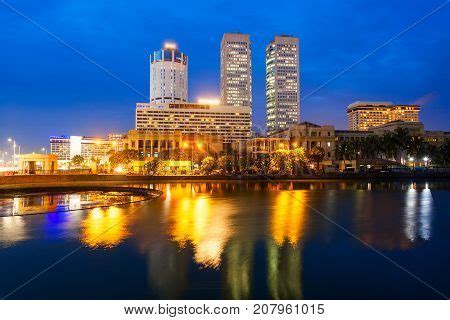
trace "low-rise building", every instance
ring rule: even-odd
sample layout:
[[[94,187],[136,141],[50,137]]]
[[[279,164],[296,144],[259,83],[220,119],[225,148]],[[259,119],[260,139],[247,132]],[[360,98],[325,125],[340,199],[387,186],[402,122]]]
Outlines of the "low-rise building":
[[[315,147],[321,147],[325,153],[324,161],[330,161],[334,159],[335,145],[335,128],[331,125],[320,126],[316,124],[308,122],[301,122],[303,123],[291,125],[289,129],[283,130],[270,135],[271,138],[284,138],[289,139],[290,148],[294,148],[301,147],[308,151]]]
[[[247,141],[247,154],[251,156],[251,157],[255,159],[263,156],[270,155],[278,150],[288,150],[291,148],[290,143],[290,139],[288,138],[259,137],[253,138]]]
[[[425,132],[423,123],[419,122],[413,122],[400,120],[396,120],[371,128],[371,130],[374,134],[378,135],[382,135],[385,133],[389,132],[393,132],[399,128],[406,129],[407,129],[411,136],[423,136]]]
[[[31,154],[23,154],[19,155],[19,172],[27,174],[52,174],[57,173],[58,167],[58,157],[53,154],[37,154],[33,153]]]
[[[425,131],[423,136],[425,140],[426,141],[431,144],[434,144],[439,146],[449,141],[450,141],[450,132],[444,131]]]
[[[223,151],[226,146],[221,136],[197,134],[184,134],[180,132],[167,133],[158,131],[148,130],[130,130],[123,141],[124,148],[138,150],[142,158],[158,157],[163,151],[172,151],[184,149],[194,149],[212,153],[219,153]]]

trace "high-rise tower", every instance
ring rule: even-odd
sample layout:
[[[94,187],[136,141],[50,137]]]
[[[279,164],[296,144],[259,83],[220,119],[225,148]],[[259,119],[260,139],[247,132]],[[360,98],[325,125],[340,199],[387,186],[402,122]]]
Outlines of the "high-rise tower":
[[[163,49],[154,52],[150,57],[150,103],[154,104],[170,102],[186,102],[188,98],[188,57],[183,53],[177,50],[176,44],[170,43],[166,43]]]
[[[221,46],[221,104],[229,106],[241,106],[252,107],[252,88],[251,65],[251,47],[249,35],[237,33],[227,33],[223,35]]]
[[[267,132],[270,133],[287,128],[293,124],[299,123],[300,115],[300,82],[299,59],[299,42],[298,38],[289,36],[276,36],[269,44],[266,48],[266,110]]]

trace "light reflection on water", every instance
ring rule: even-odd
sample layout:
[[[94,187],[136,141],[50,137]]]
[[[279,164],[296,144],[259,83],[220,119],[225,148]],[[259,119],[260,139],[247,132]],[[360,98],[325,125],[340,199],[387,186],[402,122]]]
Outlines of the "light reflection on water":
[[[304,264],[315,264],[305,259],[305,250],[319,243],[331,249],[336,245],[348,247],[349,252],[355,249],[366,250],[362,244],[347,236],[314,211],[318,211],[349,230],[366,243],[379,250],[388,252],[407,251],[414,252],[415,247],[433,239],[433,217],[435,210],[432,187],[427,184],[376,183],[282,183],[277,186],[266,183],[180,183],[154,185],[165,192],[161,197],[140,207],[135,205],[117,206],[61,213],[57,209],[63,199],[66,207],[75,208],[83,201],[83,195],[43,196],[41,203],[34,201],[13,201],[16,212],[28,212],[29,208],[50,211],[45,224],[37,217],[13,216],[0,218],[0,247],[9,248],[27,241],[39,241],[41,229],[56,231],[64,229],[66,233],[57,233],[59,238],[73,237],[90,250],[99,254],[122,247],[136,249],[145,258],[149,291],[152,296],[163,298],[207,298],[211,296],[236,299],[248,299],[257,297],[281,299],[300,299],[304,297]],[[124,264],[140,263],[135,261],[123,261]]]

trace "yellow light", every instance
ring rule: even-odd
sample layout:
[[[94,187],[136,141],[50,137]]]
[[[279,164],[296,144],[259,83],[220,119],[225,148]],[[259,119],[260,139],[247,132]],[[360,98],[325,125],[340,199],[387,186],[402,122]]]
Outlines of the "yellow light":
[[[117,167],[113,170],[117,173],[122,173],[124,170],[124,168],[120,166]]]
[[[295,148],[299,145],[295,142],[292,144],[294,148]]]
[[[202,148],[203,144],[202,142],[197,142],[197,144],[198,148]]]
[[[200,104],[215,105],[219,105],[220,103],[220,99],[218,98],[198,98],[198,103]]]
[[[172,50],[176,50],[177,48],[177,44],[173,42],[165,42],[164,45],[164,49]]]
[[[183,148],[188,148],[189,146],[190,145],[186,142],[183,143]]]

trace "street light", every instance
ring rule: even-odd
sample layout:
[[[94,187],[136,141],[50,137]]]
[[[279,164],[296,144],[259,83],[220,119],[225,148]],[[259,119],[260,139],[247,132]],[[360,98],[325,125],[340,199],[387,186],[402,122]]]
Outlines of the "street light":
[[[13,144],[13,152],[12,159],[13,167],[15,167],[15,159],[16,153],[15,155],[16,144],[15,140],[11,138],[8,138],[8,142]]]
[[[47,154],[47,149],[43,147],[41,149],[42,152],[46,152],[44,153]]]

